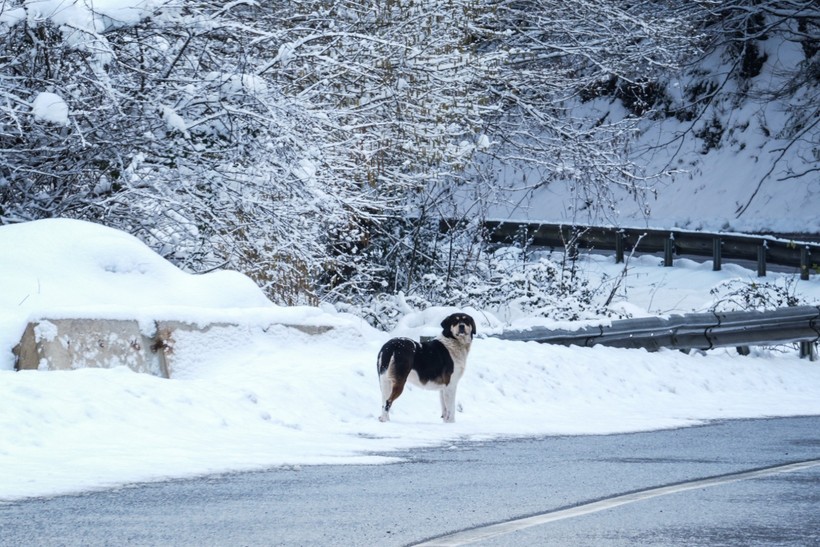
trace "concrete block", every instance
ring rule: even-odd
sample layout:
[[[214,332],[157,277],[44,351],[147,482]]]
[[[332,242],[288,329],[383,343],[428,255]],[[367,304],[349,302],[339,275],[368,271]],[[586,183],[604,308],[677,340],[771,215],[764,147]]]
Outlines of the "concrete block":
[[[70,370],[84,368],[108,368],[126,366],[135,371],[166,378],[173,377],[177,354],[182,350],[189,358],[192,353],[222,352],[240,344],[250,337],[249,327],[229,322],[216,322],[203,325],[182,321],[164,320],[154,322],[150,333],[144,332],[136,320],[86,319],[44,319],[28,324],[20,342],[14,349],[17,370]],[[292,328],[309,335],[323,334],[334,327],[284,324],[288,328]],[[176,347],[182,339],[186,347]]]
[[[16,368],[20,370],[70,370],[82,368],[110,368],[118,366],[126,366],[135,371],[168,378],[164,347],[156,341],[153,332],[150,336],[142,332],[137,321],[127,320],[74,319],[51,319],[28,323],[20,343],[13,350],[17,357]]]

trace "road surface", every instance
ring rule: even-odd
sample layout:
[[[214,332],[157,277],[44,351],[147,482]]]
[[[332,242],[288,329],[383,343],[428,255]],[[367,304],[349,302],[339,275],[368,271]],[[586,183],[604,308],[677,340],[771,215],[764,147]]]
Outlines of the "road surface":
[[[394,546],[422,543],[456,545],[590,545],[610,547],[633,545],[769,545],[820,546],[820,417],[795,418],[720,422],[693,428],[620,435],[563,437],[456,443],[433,449],[419,449],[402,454],[403,463],[377,466],[319,466],[214,476],[199,479],[140,485],[109,491],[0,504],[0,546],[176,545],[181,546],[297,545]],[[480,539],[488,524],[512,520],[506,533]],[[545,522],[521,529],[514,520],[532,516]],[[802,462],[803,468],[772,471],[773,467]],[[705,478],[715,478],[715,484],[690,483]],[[764,468],[760,475],[736,475]],[[596,503],[614,504],[595,511]],[[467,530],[460,536],[446,535]]]

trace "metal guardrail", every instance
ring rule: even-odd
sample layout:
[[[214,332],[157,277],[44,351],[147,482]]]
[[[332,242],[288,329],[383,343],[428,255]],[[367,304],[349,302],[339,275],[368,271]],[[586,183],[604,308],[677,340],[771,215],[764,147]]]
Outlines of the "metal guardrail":
[[[569,346],[574,345],[585,347],[600,345],[623,348],[642,348],[653,352],[663,348],[685,350],[698,349],[705,350],[721,347],[732,347],[745,348],[749,346],[770,345],[799,342],[801,346],[801,357],[808,357],[813,361],[817,358],[816,344],[820,338],[820,306],[799,306],[766,311],[697,313],[671,316],[667,318],[646,318],[617,320],[608,325],[598,325],[572,330],[535,327],[523,330],[508,330],[493,336],[506,340],[531,341]]]
[[[484,221],[490,243],[515,244],[548,247],[565,247],[573,251],[582,248],[615,251],[617,263],[623,262],[625,253],[633,251],[637,253],[663,253],[665,266],[673,266],[674,256],[688,255],[712,257],[714,270],[721,270],[723,258],[757,262],[758,276],[765,276],[767,263],[799,269],[801,279],[808,280],[811,272],[820,272],[820,243],[811,241],[798,241],[789,237],[660,229],[603,227],[550,223],[533,223],[502,220]],[[446,232],[459,224],[455,221],[441,220],[441,231]],[[807,238],[811,236],[792,234],[793,236]]]

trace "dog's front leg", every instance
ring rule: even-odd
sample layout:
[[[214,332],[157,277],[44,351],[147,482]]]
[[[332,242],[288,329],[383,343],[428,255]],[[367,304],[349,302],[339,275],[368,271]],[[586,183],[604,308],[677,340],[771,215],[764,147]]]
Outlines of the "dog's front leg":
[[[443,389],[438,393],[440,394],[441,414],[441,418],[445,420],[446,421],[447,412],[447,408],[445,396],[445,389]]]
[[[455,422],[455,401],[456,389],[455,385],[450,384],[441,391],[440,395],[442,411],[442,418],[445,423],[451,423]]]

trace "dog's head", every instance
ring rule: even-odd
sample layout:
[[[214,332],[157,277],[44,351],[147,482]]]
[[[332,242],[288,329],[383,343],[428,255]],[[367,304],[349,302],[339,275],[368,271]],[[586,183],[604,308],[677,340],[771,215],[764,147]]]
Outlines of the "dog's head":
[[[471,340],[476,333],[476,325],[472,317],[464,313],[456,313],[450,315],[443,320],[441,324],[443,331],[443,336],[449,338],[453,338],[461,340]]]

